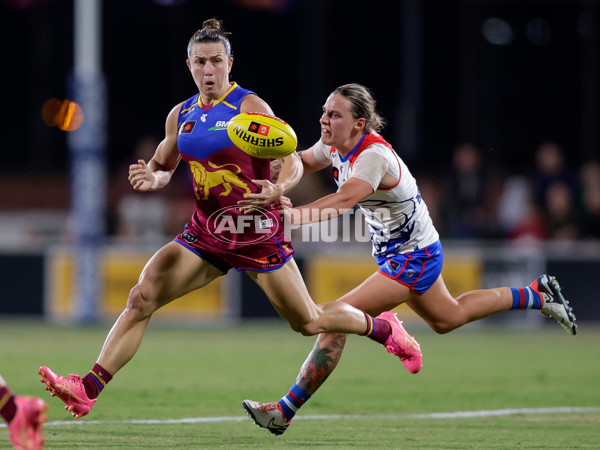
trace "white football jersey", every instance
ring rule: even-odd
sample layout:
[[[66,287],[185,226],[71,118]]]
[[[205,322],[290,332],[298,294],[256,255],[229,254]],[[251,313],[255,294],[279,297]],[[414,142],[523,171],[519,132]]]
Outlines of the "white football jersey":
[[[381,256],[393,253],[403,253],[425,247],[439,240],[439,236],[432,222],[426,205],[421,196],[415,180],[406,166],[390,145],[378,133],[370,133],[365,135],[350,153],[342,157],[335,148],[324,144],[319,140],[313,148],[315,158],[322,164],[332,163],[336,185],[341,186],[349,177],[356,177],[370,183],[375,192],[358,204],[364,214],[368,226],[373,247],[373,256]],[[390,188],[384,189],[378,187],[386,173],[399,178],[399,183]]]

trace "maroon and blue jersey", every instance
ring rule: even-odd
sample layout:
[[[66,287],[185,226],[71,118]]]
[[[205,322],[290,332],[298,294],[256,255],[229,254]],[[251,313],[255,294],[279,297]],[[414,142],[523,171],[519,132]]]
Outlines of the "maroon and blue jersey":
[[[258,261],[260,265],[250,267],[246,264],[227,264],[240,269],[266,270],[279,267],[292,255],[293,249],[283,234],[282,218],[279,213],[271,208],[263,209],[251,214],[242,214],[237,203],[245,194],[260,192],[261,187],[251,182],[255,179],[270,179],[270,160],[250,156],[233,144],[227,133],[227,122],[238,113],[243,99],[252,92],[232,83],[231,88],[221,97],[208,106],[202,104],[199,93],[184,102],[179,112],[177,145],[182,158],[191,171],[196,202],[196,210],[184,233],[176,239],[210,261],[206,253],[221,252],[243,252],[250,259]],[[265,248],[273,245],[281,247],[276,257],[271,250]],[[193,248],[198,246],[203,241],[201,248]]]

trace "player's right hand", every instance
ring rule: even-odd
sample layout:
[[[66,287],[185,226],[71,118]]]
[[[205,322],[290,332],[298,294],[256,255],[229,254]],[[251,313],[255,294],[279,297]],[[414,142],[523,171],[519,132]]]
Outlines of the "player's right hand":
[[[129,174],[128,179],[130,183],[135,190],[142,191],[147,191],[151,190],[155,177],[155,176],[147,165],[145,161],[140,159],[136,164],[131,164],[129,168]]]

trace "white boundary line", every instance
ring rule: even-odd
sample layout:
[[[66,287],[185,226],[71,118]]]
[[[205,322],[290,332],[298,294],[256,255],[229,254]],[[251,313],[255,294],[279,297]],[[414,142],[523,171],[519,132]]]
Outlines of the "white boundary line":
[[[370,418],[394,420],[409,419],[446,419],[491,417],[517,415],[548,414],[558,413],[559,414],[600,412],[600,407],[550,407],[546,408],[522,408],[489,410],[469,411],[439,412],[418,414],[382,415],[314,415],[298,416],[294,420],[328,420],[351,419],[366,419]],[[100,425],[113,424],[154,425],[179,424],[210,423],[219,422],[239,422],[250,420],[245,416],[237,416],[233,417],[204,417],[173,419],[144,419],[116,421],[82,420],[57,421],[47,422],[44,426]],[[3,423],[0,427],[6,427]]]

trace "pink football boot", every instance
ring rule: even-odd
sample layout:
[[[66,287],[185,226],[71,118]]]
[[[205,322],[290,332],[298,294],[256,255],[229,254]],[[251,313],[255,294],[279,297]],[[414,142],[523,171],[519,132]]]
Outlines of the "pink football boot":
[[[376,317],[382,319],[390,323],[392,330],[392,334],[387,340],[384,345],[390,354],[392,353],[399,357],[408,371],[414,374],[418,373],[422,366],[422,354],[418,343],[415,338],[406,332],[402,325],[402,321],[398,320],[396,313],[389,312],[385,312]]]
[[[81,377],[76,374],[72,374],[68,377],[64,377],[56,374],[47,367],[43,365],[39,370],[39,374],[42,376],[41,381],[47,385],[45,389],[50,391],[52,396],[57,396],[66,404],[65,409],[72,412],[73,417],[80,418],[88,414],[90,410],[95,403],[97,399],[90,399],[87,395]]]
[[[13,419],[8,424],[9,437],[16,450],[34,450],[43,449],[44,440],[42,433],[42,424],[48,420],[47,416],[45,412],[48,408],[47,404],[41,399],[37,397],[27,396],[16,396],[14,401],[16,405],[16,413]]]

